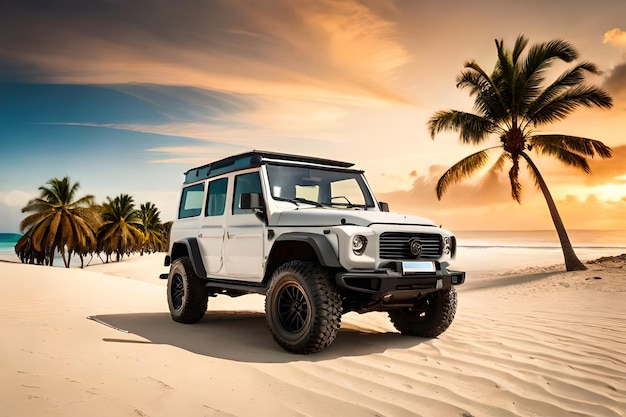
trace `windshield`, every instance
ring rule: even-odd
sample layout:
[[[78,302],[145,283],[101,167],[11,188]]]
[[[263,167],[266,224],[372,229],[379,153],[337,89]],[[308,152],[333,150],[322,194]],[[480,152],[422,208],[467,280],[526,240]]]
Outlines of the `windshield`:
[[[349,208],[358,207],[363,208],[374,207],[374,202],[362,176],[359,172],[327,170],[307,167],[268,165],[267,170],[272,198],[276,200],[289,201],[295,204],[303,203],[319,206],[345,207]]]

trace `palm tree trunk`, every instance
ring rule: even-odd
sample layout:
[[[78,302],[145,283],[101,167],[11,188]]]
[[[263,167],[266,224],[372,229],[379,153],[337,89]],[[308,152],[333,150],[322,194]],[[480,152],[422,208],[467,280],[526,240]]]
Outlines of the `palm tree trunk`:
[[[543,194],[546,201],[555,227],[560,241],[564,257],[566,269],[568,271],[583,270],[587,269],[583,263],[579,260],[574,251],[563,223],[550,192],[545,182],[538,169],[529,156],[524,153],[520,154],[523,156],[533,171],[538,184]]]
[[[65,250],[64,248],[60,248],[59,250],[61,254],[63,262],[66,268],[69,268],[69,263],[66,259]]]

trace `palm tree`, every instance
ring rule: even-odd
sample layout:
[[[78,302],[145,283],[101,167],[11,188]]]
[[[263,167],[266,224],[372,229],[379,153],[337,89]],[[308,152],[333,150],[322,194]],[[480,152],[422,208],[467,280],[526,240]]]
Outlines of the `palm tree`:
[[[171,230],[173,223],[173,221],[169,221],[164,223],[163,224],[163,231],[165,239],[163,240],[162,244],[159,249],[160,252],[167,252],[169,249],[169,243],[171,236]]]
[[[78,249],[95,245],[95,233],[91,226],[93,195],[88,195],[73,201],[80,186],[78,182],[71,185],[69,176],[62,179],[54,178],[47,182],[48,186],[39,187],[40,197],[30,200],[22,210],[23,213],[32,212],[20,224],[21,231],[28,230],[25,234],[24,246],[20,246],[26,254],[31,250],[35,258],[44,256],[46,264],[53,265],[55,249],[61,254],[65,267],[69,268],[71,253]]]
[[[107,262],[111,253],[116,253],[116,260],[119,261],[123,255],[139,250],[141,247],[143,236],[141,229],[142,225],[138,212],[135,210],[133,198],[126,194],[121,194],[113,199],[107,196],[107,202],[103,203],[101,210],[102,223],[98,231],[97,237],[98,241],[98,249],[105,252],[107,256]]]
[[[612,107],[612,98],[600,88],[585,84],[585,74],[599,74],[597,67],[589,62],[582,62],[565,71],[549,85],[544,86],[545,74],[555,61],[572,62],[578,58],[578,52],[569,42],[556,40],[531,46],[524,58],[520,57],[528,44],[527,38],[521,35],[517,38],[513,50],[505,49],[502,40],[496,40],[498,59],[490,76],[473,60],[466,63],[465,68],[457,78],[457,88],[469,88],[471,96],[475,96],[474,107],[476,114],[453,110],[437,111],[427,123],[432,138],[441,131],[457,131],[460,135],[460,141],[465,144],[481,144],[494,134],[499,138],[500,144],[477,152],[456,163],[441,176],[436,187],[437,197],[440,199],[449,186],[471,175],[486,165],[491,151],[497,149],[503,150],[493,168],[501,171],[506,161],[512,164],[508,173],[513,199],[520,203],[522,186],[519,180],[520,159],[525,161],[538,188],[543,192],[562,246],[567,271],[586,269],[575,254],[553,199],[542,176],[530,156],[530,152],[553,157],[565,164],[590,173],[587,157],[611,158],[611,148],[596,140],[569,135],[536,133],[535,129],[544,125],[562,120],[579,106],[607,108]]]
[[[157,252],[162,246],[166,238],[163,226],[160,219],[160,212],[154,204],[150,202],[141,204],[138,214],[142,224],[143,240],[141,250],[141,255],[143,255],[144,251],[148,253]]]

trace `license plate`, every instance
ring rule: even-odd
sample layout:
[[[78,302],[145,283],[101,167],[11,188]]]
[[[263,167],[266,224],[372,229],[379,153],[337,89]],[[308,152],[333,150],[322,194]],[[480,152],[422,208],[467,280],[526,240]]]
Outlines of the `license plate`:
[[[402,273],[405,274],[418,273],[431,272],[435,272],[436,270],[434,262],[424,261],[419,262],[402,262]]]

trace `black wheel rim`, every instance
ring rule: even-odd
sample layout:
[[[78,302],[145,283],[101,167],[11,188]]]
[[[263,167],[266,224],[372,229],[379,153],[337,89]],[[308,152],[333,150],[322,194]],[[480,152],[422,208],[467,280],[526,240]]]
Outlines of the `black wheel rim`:
[[[183,279],[179,274],[175,274],[172,278],[171,287],[170,291],[171,295],[172,305],[175,310],[181,309],[183,302],[184,290]]]
[[[308,298],[300,286],[291,283],[284,286],[280,291],[277,301],[277,311],[279,320],[282,327],[287,331],[291,333],[300,333],[306,328],[310,320],[310,304]]]

